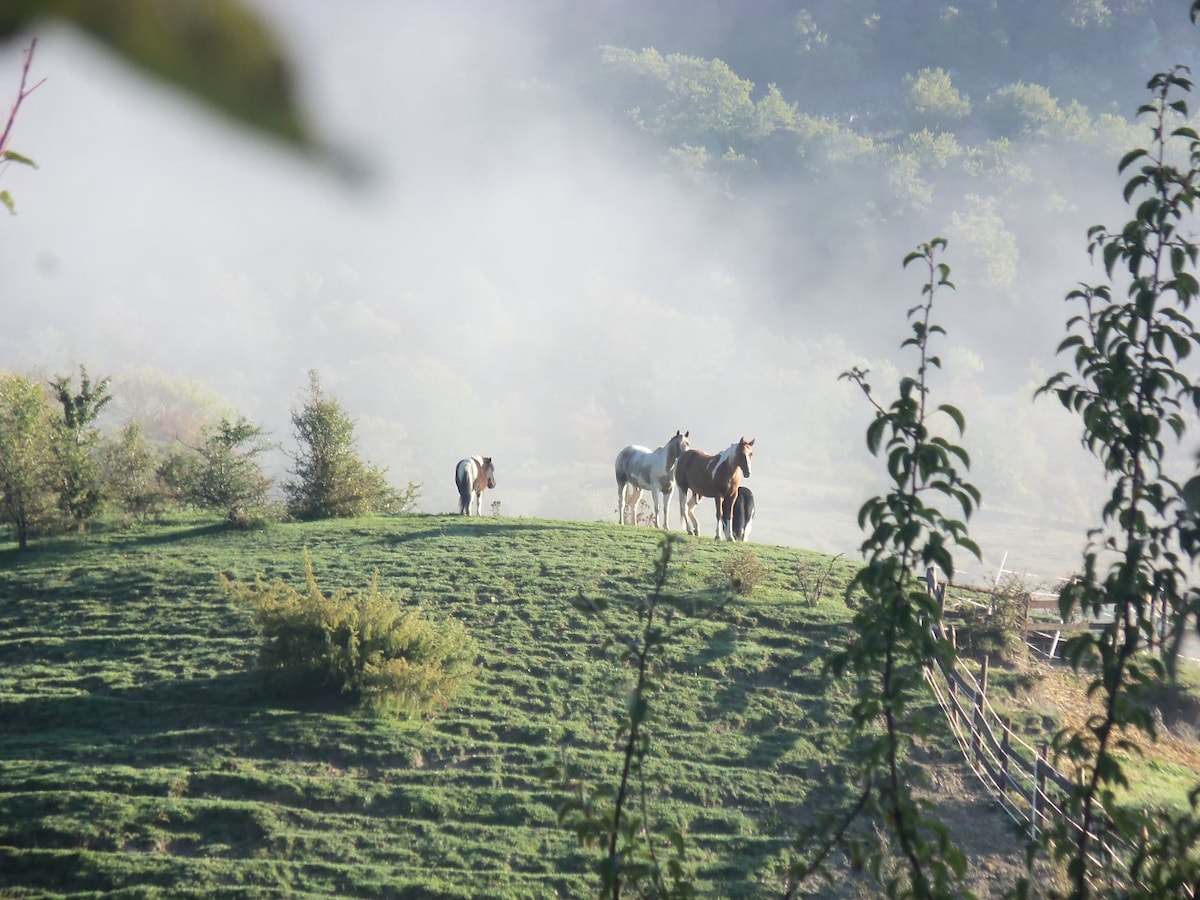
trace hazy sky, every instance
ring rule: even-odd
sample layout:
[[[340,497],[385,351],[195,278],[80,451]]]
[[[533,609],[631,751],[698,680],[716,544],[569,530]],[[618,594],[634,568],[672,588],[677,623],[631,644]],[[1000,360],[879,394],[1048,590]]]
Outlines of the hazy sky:
[[[354,179],[245,132],[134,71],[79,36],[57,27],[41,30],[33,74],[48,79],[23,107],[12,147],[38,161],[38,171],[9,166],[0,177],[19,205],[17,217],[0,216],[0,262],[4,283],[0,367],[58,373],[84,363],[93,374],[159,372],[196,382],[291,446],[289,412],[299,403],[311,368],[357,420],[362,455],[391,469],[393,480],[421,482],[424,512],[453,510],[455,460],[475,452],[494,456],[502,514],[593,520],[616,516],[612,458],[628,442],[659,446],[678,428],[690,430],[695,445],[716,453],[743,435],[757,438],[755,539],[856,555],[856,510],[880,478],[861,446],[870,408],[837,374],[853,365],[870,366],[886,390],[906,331],[902,311],[919,298],[920,275],[899,268],[904,253],[930,236],[895,228],[873,234],[870,257],[823,258],[811,285],[780,284],[771,262],[805,248],[773,246],[768,201],[725,209],[628,153],[620,131],[538,76],[549,45],[531,4],[458,4],[340,3],[274,1],[260,4],[299,66],[301,99],[319,134],[367,177]],[[980,427],[979,484],[1001,483],[1004,465],[1038,464],[1065,478],[1088,478],[1068,417],[1026,403],[1038,378],[1059,367],[1052,354],[1060,334],[996,328],[1009,314],[952,299],[946,321],[962,341],[949,355],[945,384]],[[1081,533],[1011,503],[983,512],[976,532],[992,572],[1002,557],[1040,574],[1073,569]],[[1052,298],[1030,315],[1040,326],[1065,319],[1061,296],[1088,273],[1082,231],[1119,198],[1115,181],[1093,208],[1080,203],[1057,218],[1048,261],[1027,260],[1027,278]],[[0,96],[16,91],[22,41],[0,47]],[[900,298],[887,316],[863,313],[884,289]],[[1007,455],[996,443],[1005,434],[1037,434]],[[1064,233],[1080,252],[1059,259]],[[813,295],[807,307],[792,302],[798,291]]]

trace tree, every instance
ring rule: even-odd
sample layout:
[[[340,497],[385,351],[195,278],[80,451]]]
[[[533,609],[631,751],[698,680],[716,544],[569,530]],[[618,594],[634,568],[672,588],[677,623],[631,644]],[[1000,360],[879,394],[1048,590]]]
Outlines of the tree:
[[[214,427],[207,430],[202,444],[173,455],[160,470],[163,477],[176,491],[182,501],[202,508],[220,511],[228,523],[239,526],[246,525],[268,505],[267,496],[273,482],[262,471],[257,458],[272,447],[259,427],[240,416],[233,420],[225,417]]]
[[[386,470],[363,462],[355,451],[354,423],[336,398],[326,395],[315,370],[309,370],[309,396],[300,409],[291,414],[299,449],[294,458],[293,480],[283,484],[289,515],[302,520],[348,517],[391,511],[399,501],[397,493],[386,481]]]
[[[964,522],[946,515],[929,501],[941,498],[960,508],[965,521],[978,506],[981,494],[958,470],[970,466],[967,451],[931,430],[933,417],[948,418],[959,434],[966,428],[963,416],[954,406],[932,404],[928,382],[931,369],[942,367],[940,358],[931,351],[930,340],[945,331],[931,320],[935,295],[941,288],[953,289],[949,267],[936,258],[947,242],[937,237],[908,255],[903,264],[922,263],[928,271],[922,302],[908,311],[912,334],[901,346],[914,348],[918,356],[916,372],[900,379],[898,399],[885,408],[873,395],[865,371],[856,367],[840,376],[858,385],[876,412],[865,437],[871,454],[886,456],[891,486],[887,495],[868,499],[857,518],[867,537],[861,548],[866,561],[847,588],[847,599],[856,598],[859,605],[849,646],[832,657],[828,668],[837,676],[850,678],[856,692],[850,728],[861,747],[860,795],[838,824],[823,835],[807,860],[793,867],[785,896],[791,897],[836,846],[844,842],[851,824],[863,813],[873,817],[893,845],[858,847],[875,877],[882,880],[885,855],[894,848],[906,873],[887,877],[888,896],[945,897],[955,895],[967,863],[945,827],[913,793],[923,776],[909,758],[914,739],[928,731],[931,723],[913,702],[925,690],[923,670],[931,661],[951,662],[955,652],[939,623],[943,615],[939,602],[916,577],[930,566],[938,566],[951,578],[954,571],[952,551],[955,546],[980,556]]]
[[[80,392],[74,393],[71,375],[58,375],[49,385],[63,410],[63,418],[56,424],[54,445],[58,468],[59,507],[64,514],[79,527],[96,512],[102,500],[100,463],[95,453],[101,435],[94,424],[100,412],[112,399],[108,389],[111,379],[106,377],[93,385],[85,367],[80,365]]]
[[[924,68],[916,76],[906,75],[904,81],[907,105],[918,117],[939,127],[945,127],[955,121],[967,117],[971,111],[970,99],[954,88],[950,74],[940,68]]]
[[[1129,784],[1122,760],[1140,733],[1153,741],[1157,728],[1144,696],[1173,675],[1183,633],[1200,613],[1200,594],[1188,584],[1200,551],[1200,526],[1179,484],[1171,477],[1168,450],[1179,442],[1200,409],[1200,386],[1182,369],[1200,343],[1189,311],[1200,299],[1196,270],[1200,247],[1191,237],[1200,180],[1200,133],[1185,124],[1188,106],[1177,95],[1193,87],[1185,69],[1178,67],[1149,80],[1153,100],[1138,111],[1151,119],[1151,144],[1125,154],[1118,171],[1130,174],[1123,193],[1136,212],[1117,232],[1098,225],[1089,230],[1089,253],[1102,259],[1109,284],[1083,285],[1067,297],[1084,309],[1070,321],[1058,353],[1070,355],[1075,371],[1054,374],[1038,392],[1055,396],[1082,420],[1082,444],[1100,461],[1111,488],[1099,525],[1090,532],[1082,574],[1060,594],[1062,616],[1112,609],[1112,622],[1096,633],[1084,632],[1068,640],[1065,652],[1074,667],[1090,676],[1089,695],[1100,699],[1101,710],[1080,727],[1061,731],[1054,746],[1081,774],[1069,809],[1078,826],[1062,824],[1047,831],[1046,840],[1054,855],[1067,861],[1073,898],[1116,892],[1124,896],[1183,896],[1183,888],[1199,882],[1200,785],[1189,796],[1190,809],[1178,816],[1125,810],[1116,803],[1117,791]],[[1132,848],[1132,853],[1113,856],[1094,850],[1106,831]],[[1156,606],[1166,610],[1167,635],[1155,617]],[[1193,23],[1200,12],[1200,1],[1192,6]],[[1150,653],[1161,642],[1161,656]]]
[[[28,378],[17,375],[0,375],[0,511],[15,530],[18,547],[24,549],[32,532],[39,527],[53,523],[56,518],[56,481],[57,469],[55,461],[53,415],[42,385]]]
[[[104,443],[100,450],[102,476],[105,494],[125,512],[137,518],[159,511],[168,495],[159,476],[157,458],[146,442],[141,423],[135,420],[126,424],[116,439]]]

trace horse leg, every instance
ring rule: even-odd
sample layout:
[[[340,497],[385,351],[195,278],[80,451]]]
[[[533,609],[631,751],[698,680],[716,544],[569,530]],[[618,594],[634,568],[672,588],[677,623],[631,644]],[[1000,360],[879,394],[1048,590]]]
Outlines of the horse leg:
[[[626,484],[619,480],[617,481],[618,500],[618,524],[621,525],[625,524],[625,515],[627,502],[626,499]]]
[[[660,489],[656,483],[652,483],[650,488],[652,497],[654,515],[653,522],[653,527],[658,527],[663,520],[660,517]]]
[[[718,528],[716,536],[718,540],[723,539],[733,542],[732,520],[734,501],[726,496],[716,498],[718,509]]]
[[[698,504],[700,497],[693,491],[686,501],[687,510],[686,521],[688,534],[698,536],[699,532],[699,524],[693,508]]]
[[[628,523],[636,526],[638,523],[638,509],[642,495],[643,490],[631,482],[626,489],[626,491],[623,510],[628,511]]]
[[[673,489],[673,485],[669,483],[662,491],[662,519],[657,519],[657,502],[656,505],[656,524],[660,525],[664,530],[669,530],[669,508]]]

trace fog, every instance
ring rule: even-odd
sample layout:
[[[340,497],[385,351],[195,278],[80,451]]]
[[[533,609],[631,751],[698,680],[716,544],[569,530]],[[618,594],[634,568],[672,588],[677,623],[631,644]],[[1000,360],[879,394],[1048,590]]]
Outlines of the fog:
[[[48,80],[22,107],[13,147],[38,162],[39,170],[10,166],[0,175],[19,213],[0,217],[1,369],[114,374],[115,410],[136,416],[150,384],[168,382],[217,411],[238,410],[291,450],[290,412],[301,402],[311,368],[356,420],[361,456],[389,468],[393,482],[422,484],[422,512],[450,512],[456,505],[452,474],[457,459],[477,452],[495,458],[501,515],[614,520],[613,457],[628,442],[659,446],[677,429],[690,430],[693,445],[715,453],[743,436],[755,438],[756,540],[857,556],[857,507],[882,484],[883,469],[863,448],[871,410],[858,390],[836,376],[853,365],[868,368],[878,396],[891,397],[897,373],[913,366],[898,348],[908,331],[903,314],[920,300],[921,273],[901,269],[901,258],[919,242],[946,233],[957,290],[937,307],[948,330],[936,399],[961,406],[984,506],[971,529],[986,557],[967,574],[993,577],[1000,562],[1047,578],[1074,570],[1101,484],[1096,465],[1078,449],[1077,425],[1050,400],[1031,401],[1035,385],[1063,365],[1053,355],[1069,310],[1061,298],[1079,281],[1100,279],[1085,253],[1088,225],[1124,221],[1114,159],[1062,159],[1063,196],[1037,199],[1012,239],[1018,279],[999,292],[994,259],[955,235],[973,233],[948,210],[936,233],[905,221],[830,234],[817,208],[810,222],[781,224],[771,196],[735,203],[668,176],[619,129],[544,77],[548,59],[562,55],[531,4],[390,4],[260,3],[298,66],[303,107],[337,161],[319,161],[240,129],[60,27],[41,30],[33,74]],[[15,91],[24,39],[0,47],[0,96]],[[702,524],[712,534],[712,502],[704,502]]]

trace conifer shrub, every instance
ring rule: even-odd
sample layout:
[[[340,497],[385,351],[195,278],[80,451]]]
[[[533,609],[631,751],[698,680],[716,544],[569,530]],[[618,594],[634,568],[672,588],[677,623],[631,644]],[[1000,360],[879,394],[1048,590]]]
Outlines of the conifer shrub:
[[[286,694],[306,696],[315,689],[341,694],[363,709],[379,715],[419,717],[448,704],[473,678],[478,647],[463,625],[452,620],[432,621],[420,607],[379,590],[376,573],[365,590],[356,593],[344,588],[327,595],[317,583],[308,551],[304,552],[305,588],[300,591],[280,579],[268,586],[259,578],[254,585],[221,576],[222,586],[227,593],[252,607],[262,640],[257,662],[260,670],[271,684]]]

